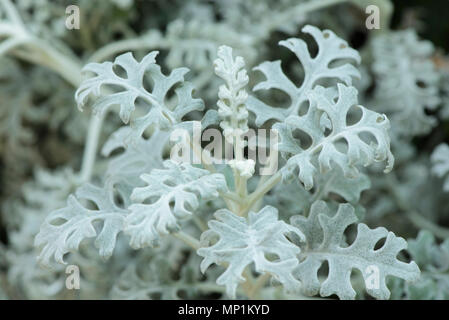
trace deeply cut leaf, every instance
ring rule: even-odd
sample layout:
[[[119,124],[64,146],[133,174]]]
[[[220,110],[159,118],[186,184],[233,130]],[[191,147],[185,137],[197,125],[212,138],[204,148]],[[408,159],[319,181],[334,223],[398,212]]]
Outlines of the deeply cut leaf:
[[[204,258],[201,264],[202,273],[213,263],[220,264],[227,263],[226,271],[217,279],[217,283],[226,286],[227,294],[231,297],[235,297],[237,285],[245,280],[242,274],[246,266],[254,262],[256,272],[269,273],[282,283],[286,291],[297,291],[299,284],[297,280],[293,278],[292,271],[298,264],[296,256],[301,250],[286,238],[287,234],[294,233],[303,241],[305,236],[297,229],[278,219],[278,212],[274,207],[266,206],[258,213],[250,212],[248,218],[239,217],[225,209],[215,212],[216,219],[209,222],[210,229],[202,234],[201,241],[203,245],[212,241],[218,234],[219,240],[213,246],[200,248],[197,253]],[[266,258],[272,253],[278,257],[275,261],[271,261]]]
[[[195,110],[203,110],[204,106],[202,100],[192,98],[193,85],[184,81],[184,75],[188,72],[188,68],[178,68],[173,70],[170,75],[166,76],[162,74],[160,66],[156,64],[155,58],[159,52],[154,51],[147,54],[140,63],[135,60],[131,53],[126,53],[117,57],[114,62],[90,63],[84,67],[83,72],[91,72],[96,75],[84,81],[75,93],[76,100],[80,109],[85,104],[89,95],[102,96],[93,103],[94,111],[99,112],[104,112],[113,105],[120,105],[120,117],[124,123],[128,123],[133,112],[136,108],[136,99],[141,98],[147,108],[147,114],[136,119],[132,124],[136,131],[141,135],[147,127],[154,123],[165,129],[179,123],[184,115]],[[101,88],[105,85],[119,87],[121,91],[111,94],[101,95]],[[175,88],[177,103],[173,108],[167,102],[169,90]],[[150,77],[153,84],[151,93],[144,87],[146,74]],[[121,76],[116,73],[117,66],[125,70],[127,76]]]

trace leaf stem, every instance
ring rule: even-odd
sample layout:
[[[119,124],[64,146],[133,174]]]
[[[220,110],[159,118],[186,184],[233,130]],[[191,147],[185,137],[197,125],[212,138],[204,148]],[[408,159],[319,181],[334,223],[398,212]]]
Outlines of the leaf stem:
[[[232,192],[221,192],[220,195],[223,198],[231,200],[238,203],[242,201],[242,199],[236,194]]]
[[[285,23],[285,21],[289,21],[293,20],[296,16],[300,15],[304,15],[313,11],[321,9],[330,6],[350,1],[348,0],[320,0],[318,1],[307,1],[309,2],[299,4],[285,11],[273,16],[268,20],[266,28],[268,33],[269,33]]]

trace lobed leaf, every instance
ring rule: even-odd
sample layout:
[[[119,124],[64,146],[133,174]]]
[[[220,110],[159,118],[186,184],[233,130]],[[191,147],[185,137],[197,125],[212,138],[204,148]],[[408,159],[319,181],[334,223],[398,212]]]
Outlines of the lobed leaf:
[[[303,247],[299,257],[300,261],[298,266],[295,270],[295,275],[302,282],[304,293],[310,295],[314,295],[318,293],[322,296],[336,295],[341,299],[355,299],[356,293],[352,286],[350,277],[353,269],[358,269],[362,274],[366,287],[367,292],[374,297],[380,299],[389,299],[390,292],[386,285],[386,278],[391,275],[411,282],[418,279],[420,272],[415,262],[406,263],[397,259],[398,252],[407,248],[407,242],[402,238],[396,236],[382,227],[371,229],[361,222],[357,226],[357,235],[353,243],[348,246],[344,245],[344,231],[358,220],[351,205],[341,203],[336,214],[331,216],[329,210],[323,201],[313,203],[309,217],[297,216],[291,218],[291,223],[305,234],[308,243]],[[318,271],[326,260],[330,269],[327,277],[322,284],[318,278]],[[376,244],[382,239],[386,240],[381,248],[375,249]]]
[[[42,225],[40,230],[35,239],[35,246],[42,248],[37,260],[44,266],[51,267],[54,261],[65,264],[64,259],[64,255],[72,251],[76,251],[84,239],[96,237],[95,244],[99,250],[100,256],[106,259],[111,256],[115,246],[117,235],[123,230],[125,217],[128,211],[120,208],[114,203],[114,195],[112,189],[103,189],[90,184],[86,184],[77,189],[75,195],[69,195],[66,207],[56,210],[49,214]],[[90,209],[82,202],[86,200],[94,202],[98,209]],[[93,223],[102,222],[102,226],[99,233]]]
[[[140,135],[152,124],[157,124],[162,128],[167,128],[179,123],[184,115],[195,110],[203,110],[204,106],[202,100],[192,98],[193,85],[184,81],[184,75],[188,72],[187,68],[176,68],[167,76],[162,74],[160,66],[156,64],[157,50],[146,55],[141,62],[137,62],[130,52],[118,56],[114,62],[90,63],[84,67],[83,72],[92,72],[94,76],[83,81],[74,95],[80,110],[86,102],[90,94],[99,97],[93,104],[94,111],[102,113],[115,104],[120,106],[120,117],[124,123],[128,123],[136,107],[136,99],[141,98],[147,107],[146,114],[134,120],[133,126]],[[122,89],[115,93],[108,93],[101,96],[101,89],[104,85],[117,87]],[[171,88],[175,90],[177,102],[175,107],[170,106],[167,101],[170,97],[169,92]],[[150,77],[153,84],[151,93],[144,87],[146,74]],[[116,70],[119,66],[126,72],[126,76],[118,75]]]
[[[253,91],[276,89],[283,91],[288,95],[291,101],[290,105],[286,108],[276,108],[268,105],[253,96],[249,97],[247,103],[248,109],[256,115],[256,125],[260,127],[266,122],[271,119],[279,121],[284,121],[289,115],[297,115],[303,103],[307,101],[307,92],[315,87],[320,80],[327,79],[332,79],[343,82],[347,85],[352,85],[352,78],[360,78],[360,73],[348,60],[359,64],[361,59],[357,51],[349,47],[347,43],[329,30],[322,31],[315,27],[310,25],[303,26],[302,32],[312,35],[318,46],[318,52],[316,56],[312,57],[308,49],[305,41],[295,38],[291,38],[287,40],[279,42],[279,44],[291,50],[298,58],[304,70],[304,78],[302,84],[298,87],[285,75],[281,68],[281,61],[265,62],[253,69],[264,73],[266,80],[258,84],[254,87]],[[333,64],[344,61],[337,66]]]
[[[226,184],[224,176],[218,173],[211,174],[206,170],[194,167],[186,163],[179,164],[167,159],[163,164],[164,169],[153,169],[150,174],[141,174],[141,178],[148,186],[134,189],[131,196],[132,200],[139,203],[132,204],[129,208],[131,212],[126,218],[125,233],[130,236],[130,245],[134,248],[157,245],[160,234],[164,235],[178,228],[178,220],[192,215],[199,205],[199,199],[209,199],[218,197],[220,191],[226,190]]]

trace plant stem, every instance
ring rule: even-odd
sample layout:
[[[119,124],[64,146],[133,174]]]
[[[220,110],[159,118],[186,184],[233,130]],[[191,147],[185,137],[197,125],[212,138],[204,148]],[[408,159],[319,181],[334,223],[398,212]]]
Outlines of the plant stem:
[[[191,236],[183,232],[184,231],[178,231],[180,232],[172,233],[172,235],[185,243],[191,247],[195,250],[198,250],[200,247],[200,241]]]
[[[223,198],[231,200],[237,203],[241,202],[242,200],[238,195],[232,192],[221,192],[220,195]]]
[[[202,221],[197,215],[193,215],[192,218],[193,221],[200,231],[203,232],[207,230],[208,228],[208,227],[205,222]]]
[[[10,38],[1,42],[0,47],[0,56],[4,55],[5,54],[9,51],[10,51],[16,47],[17,47],[28,42],[28,39],[25,37],[14,37]]]
[[[167,43],[163,41],[159,33],[148,34],[132,39],[128,39],[124,40],[116,41],[101,48],[92,54],[88,60],[90,62],[101,62],[105,60],[110,57],[117,55],[119,53],[131,50],[146,49],[161,48],[165,49],[169,47]]]
[[[39,40],[35,39],[31,47],[37,49],[37,55],[35,54],[22,55],[21,57],[27,60],[31,60],[40,65],[45,66],[55,71],[75,87],[77,87],[82,83],[81,67],[79,62],[71,60],[44,43],[40,43]],[[83,154],[82,163],[79,174],[80,178],[80,183],[87,182],[91,179],[96,158],[100,134],[104,118],[106,115],[106,113],[99,115],[92,115],[91,117]]]
[[[180,232],[172,233],[172,235],[185,243],[191,247],[195,250],[198,250],[200,247],[200,242],[196,239],[189,235],[181,231]],[[252,278],[252,277],[248,269],[245,269],[244,274],[245,279],[246,277],[246,281],[241,286],[244,293],[249,297],[251,292],[253,291]]]
[[[75,87],[77,87],[82,83],[81,64],[74,56],[71,58],[55,49],[50,44],[43,40],[39,39],[28,33],[18,13],[15,8],[9,0],[0,0],[0,3],[5,10],[10,20],[14,25],[14,34],[12,38],[5,41],[0,47],[0,54],[7,51],[11,50],[20,45],[25,48],[12,53],[22,59],[49,68],[57,73]],[[102,124],[105,114],[98,116],[92,116],[90,122],[86,140],[82,163],[80,171],[80,182],[87,182],[91,178],[95,161]]]
[[[298,14],[304,15],[313,11],[321,9],[330,6],[349,1],[350,0],[321,0],[317,1],[309,1],[305,3],[298,4],[298,5],[286,11],[280,13],[271,17],[271,19],[267,19],[267,23],[266,28],[269,33],[285,23],[285,21],[290,21],[294,19]]]
[[[193,151],[196,157],[198,157],[205,168],[207,170],[212,173],[217,173],[216,169],[215,168],[212,163],[213,163],[209,156],[207,152],[203,152],[203,149],[199,146],[194,145],[194,141],[193,143],[189,138],[189,143],[190,147]],[[222,197],[225,202],[227,206],[231,211],[235,209],[233,202],[241,202],[241,198],[239,196],[232,192],[220,192],[220,196]]]
[[[82,80],[82,76],[81,72],[82,66],[81,62],[62,53],[56,50],[48,43],[42,40],[33,37],[29,43],[29,47],[34,51],[29,54],[32,55],[38,54],[37,59],[40,65],[47,67],[57,72],[62,77],[70,83],[75,87],[77,87],[81,84]]]
[[[32,42],[34,48],[38,49],[42,54],[38,57],[39,64],[50,68],[57,72],[65,79],[74,86],[77,87],[82,83],[81,67],[80,63],[64,56],[64,55],[55,50],[46,43],[42,43],[37,39]],[[81,183],[90,181],[92,175],[97,153],[98,145],[103,121],[106,113],[98,115],[92,115],[90,121],[88,132],[87,134],[80,172],[79,174]]]

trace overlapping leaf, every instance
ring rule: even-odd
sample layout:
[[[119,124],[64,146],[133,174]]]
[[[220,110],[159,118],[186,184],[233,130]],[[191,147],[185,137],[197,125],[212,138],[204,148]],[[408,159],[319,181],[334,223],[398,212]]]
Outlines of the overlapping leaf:
[[[170,75],[166,76],[162,74],[160,66],[156,64],[157,50],[147,54],[140,63],[135,60],[131,53],[126,53],[117,57],[114,62],[90,63],[83,68],[84,72],[92,72],[94,76],[84,81],[76,92],[75,97],[80,109],[85,104],[89,95],[101,96],[93,104],[94,110],[102,112],[114,105],[120,105],[120,117],[124,123],[128,123],[133,112],[136,108],[136,101],[139,97],[148,109],[146,114],[135,119],[133,125],[140,134],[149,126],[154,123],[158,124],[161,128],[166,128],[179,123],[184,115],[194,110],[203,110],[204,106],[202,100],[192,98],[193,85],[184,81],[184,75],[188,72],[188,68],[178,68],[173,70]],[[101,89],[104,85],[118,87],[122,89],[116,93],[101,95]],[[175,88],[177,102],[176,106],[170,106],[167,101],[170,97],[168,92]],[[146,74],[150,77],[153,85],[150,93],[146,88]],[[126,75],[119,75],[116,70],[120,66],[126,73]]]
[[[109,161],[108,168],[106,172],[106,178],[112,182],[125,183],[131,187],[135,187],[141,184],[140,176],[142,173],[149,172],[154,168],[161,168],[163,161],[163,154],[164,148],[169,138],[169,133],[157,130],[153,133],[149,139],[145,139],[141,137],[134,137],[134,132],[129,126],[125,126],[114,132],[109,139],[104,145],[102,149],[102,155],[109,156],[112,152],[124,147],[126,149],[123,153],[113,158]]]
[[[323,195],[324,198],[328,198],[332,194],[336,194],[340,196],[348,202],[353,203],[357,203],[359,200],[362,192],[368,189],[371,185],[370,180],[366,174],[360,173],[357,177],[353,178],[346,178],[343,173],[341,169],[337,167],[323,175],[318,178],[318,182],[317,184],[319,189],[318,192]]]
[[[408,136],[427,134],[436,124],[436,117],[426,114],[425,109],[435,109],[441,101],[438,95],[438,83],[440,77],[432,60],[434,48],[430,41],[421,41],[414,30],[409,29],[401,31],[388,33],[375,38],[372,44],[372,50],[374,59],[373,68],[376,79],[376,86],[375,97],[377,101],[376,105],[379,111],[387,113],[391,120],[400,125],[396,126],[396,130],[403,135]]]

